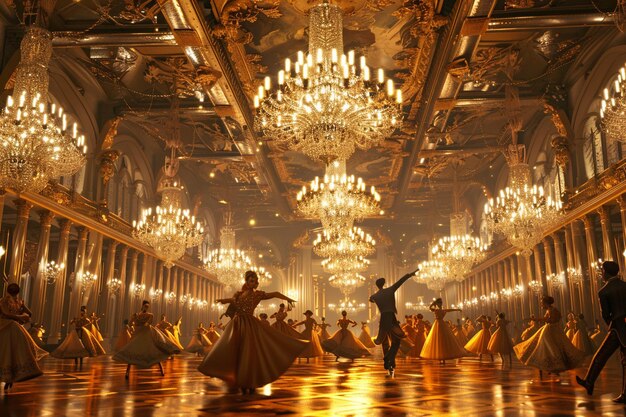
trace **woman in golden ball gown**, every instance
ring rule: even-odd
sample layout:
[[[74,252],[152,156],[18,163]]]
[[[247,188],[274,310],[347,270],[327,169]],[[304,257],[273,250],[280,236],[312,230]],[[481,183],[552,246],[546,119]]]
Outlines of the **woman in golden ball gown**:
[[[565,333],[567,337],[572,342],[576,331],[576,324],[575,317],[573,313],[568,313],[567,317],[567,321],[565,327]]]
[[[101,320],[95,312],[91,312],[93,313],[89,316],[90,324],[85,326],[96,338],[99,342],[103,342],[105,340],[104,339],[100,331],[99,325],[99,321]]]
[[[321,345],[318,333],[313,329],[318,325],[315,319],[312,318],[313,312],[309,310],[304,312],[306,319],[292,325],[296,327],[304,324],[304,329],[300,334],[300,338],[310,342],[304,350],[300,353],[299,358],[306,358],[308,363],[310,358],[319,357],[324,355],[324,351]]]
[[[495,324],[496,324],[496,330],[491,336],[488,346],[488,350],[490,354],[496,355],[496,354],[500,356],[502,361],[502,366],[504,366],[505,360],[505,356],[508,356],[510,366],[512,366],[512,356],[513,346],[512,339],[508,333],[506,326],[511,322],[507,320],[506,321],[504,313],[498,313]]]
[[[267,293],[257,290],[259,283],[257,274],[253,271],[247,271],[245,275],[245,283],[240,291],[231,298],[217,300],[218,303],[235,305],[236,310],[235,315],[225,328],[222,337],[218,340],[197,369],[206,376],[220,378],[228,384],[230,393],[240,389],[244,393],[253,393],[256,389],[276,380],[289,368],[295,359],[309,345],[306,341],[288,337],[274,328],[263,326],[254,315],[255,308],[261,301],[276,298],[284,300],[291,304],[296,301],[278,292]]]
[[[431,303],[429,308],[436,318],[428,335],[421,352],[421,357],[425,359],[432,359],[441,361],[442,364],[445,364],[445,360],[461,358],[467,354],[463,346],[459,344],[458,340],[454,335],[451,328],[444,322],[444,318],[447,313],[462,310],[458,309],[442,309],[442,298],[438,298]]]
[[[331,337],[322,343],[322,346],[324,350],[335,355],[337,361],[341,356],[352,360],[362,357],[372,355],[369,351],[356,337],[351,330],[347,329],[350,325],[354,328],[357,324],[356,322],[347,318],[347,311],[341,311],[342,317],[337,321],[337,325],[339,328]]]
[[[113,356],[113,360],[127,364],[125,378],[129,379],[130,370],[131,364],[141,369],[149,368],[158,364],[161,375],[164,376],[164,371],[161,362],[166,360],[172,355],[176,353],[180,353],[180,349],[163,333],[158,329],[151,325],[154,319],[153,314],[149,312],[150,306],[150,302],[145,300],[142,303],[141,311],[135,315],[131,323],[135,329],[131,339],[124,347]]]
[[[468,340],[469,340],[475,335],[476,331],[473,321],[471,319],[467,318],[464,323],[463,326],[464,333]]]
[[[373,341],[371,334],[369,330],[369,326],[367,321],[363,322],[361,322],[362,326],[361,328],[361,332],[358,339],[366,348],[371,349],[376,347],[376,346]]]
[[[216,330],[220,329],[221,322],[217,327],[214,322],[211,321],[207,330],[206,334],[212,344],[214,344],[221,338],[220,333]]]
[[[583,362],[585,354],[574,346],[566,335],[561,326],[561,313],[554,306],[554,298],[545,295],[542,300],[542,307],[546,310],[543,319],[536,318],[546,324],[529,339],[514,346],[514,350],[519,360],[525,365],[535,367],[542,371],[546,371],[550,373],[557,373],[579,367]]]
[[[319,330],[320,341],[328,340],[331,336],[328,330],[328,327],[332,327],[333,326],[325,322],[325,317],[321,317],[321,322],[322,323],[318,324]]]
[[[491,354],[489,352],[488,347],[491,336],[490,328],[491,326],[491,322],[485,315],[481,315],[476,319],[476,323],[480,324],[481,328],[469,341],[465,346],[466,350],[479,356],[479,360],[482,360],[482,354],[489,354],[491,355],[491,359],[493,362],[493,355]]]
[[[4,389],[9,390],[15,382],[23,381],[37,377],[43,374],[38,362],[48,353],[37,346],[30,335],[21,324],[29,322],[32,314],[19,297],[20,288],[18,284],[12,283],[7,286],[7,293],[0,301],[0,381],[5,383]]]
[[[594,354],[596,349],[594,344],[589,335],[588,331],[588,327],[583,314],[579,314],[576,320],[576,332],[574,335],[572,342],[575,347],[581,351],[584,352],[586,356],[590,356]]]
[[[412,316],[408,315],[405,315],[405,322],[400,326],[406,335],[406,339],[407,339],[411,342],[412,346],[411,348],[406,354],[407,357],[419,358],[421,349],[416,346],[416,340],[417,332],[414,327],[413,320]]]
[[[602,329],[598,321],[596,321],[596,326],[594,330],[590,335],[590,337],[594,345],[595,349],[598,349],[604,340],[606,336],[606,332],[602,330]]]
[[[133,330],[132,326],[130,326],[128,318],[123,321],[124,326],[120,331],[113,349],[114,353],[122,349],[130,340],[132,338]]]
[[[421,357],[421,352],[426,341],[428,334],[425,323],[423,319],[423,315],[420,313],[415,316],[414,323],[414,327],[416,334],[414,340],[414,344],[413,351],[416,353],[417,357]]]
[[[180,343],[180,342],[177,338],[174,333],[175,329],[174,325],[168,321],[166,315],[162,313],[161,320],[157,323],[155,327],[161,331],[178,349],[178,350],[183,352],[184,348]]]
[[[528,328],[524,329],[521,335],[521,341],[524,341],[529,339],[530,338],[541,328],[542,324],[537,320],[536,319],[534,315],[530,316]]]
[[[274,318],[275,322],[271,324],[273,328],[288,336],[293,337],[291,338],[301,339],[302,337],[299,332],[292,327],[288,325],[285,321],[287,314],[291,309],[285,306],[284,302],[279,305],[279,310],[271,315],[270,318]]]
[[[202,321],[198,327],[193,331],[193,335],[189,343],[185,349],[186,352],[193,353],[197,354],[198,356],[205,355],[209,352],[212,347],[212,344],[206,334],[207,330],[203,325]]]
[[[60,359],[74,359],[75,364],[82,367],[84,357],[94,357],[107,354],[104,349],[94,334],[89,330],[92,324],[87,314],[87,310],[85,306],[81,306],[79,316],[70,321],[70,327],[73,323],[74,327],[73,331],[68,329],[68,333],[63,341],[51,354],[51,356]]]
[[[463,326],[460,321],[460,319],[457,319],[457,324],[452,328],[453,332],[453,333],[459,342],[460,346],[465,346],[469,340],[466,336],[464,330]]]

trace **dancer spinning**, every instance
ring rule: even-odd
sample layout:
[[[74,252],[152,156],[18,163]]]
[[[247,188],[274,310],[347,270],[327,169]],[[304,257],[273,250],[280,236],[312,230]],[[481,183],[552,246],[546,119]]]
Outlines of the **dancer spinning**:
[[[198,356],[205,355],[211,350],[212,344],[206,335],[207,329],[203,327],[203,323],[201,322],[198,327],[193,331],[193,335],[189,343],[185,349],[185,351],[190,353],[194,353]]]
[[[129,320],[124,318],[123,325],[124,325],[119,334],[116,341],[113,351],[115,353],[122,349],[130,340],[132,338],[133,330],[132,326],[129,325]]]
[[[465,346],[466,350],[479,356],[479,359],[481,362],[483,354],[490,354],[492,363],[493,361],[493,354],[489,353],[488,347],[491,336],[490,328],[491,326],[491,321],[485,315],[481,315],[476,319],[476,323],[479,323],[481,325],[481,329],[475,334]]]
[[[216,327],[215,322],[211,321],[207,330],[207,336],[212,344],[214,344],[221,338],[220,333],[216,330],[219,329],[223,330],[223,329],[220,322]]]
[[[157,323],[155,327],[161,331],[178,349],[180,351],[184,350],[184,348],[177,339],[175,335],[175,328],[173,324],[168,321],[166,315],[162,313],[161,320]]]
[[[299,332],[285,322],[285,318],[287,317],[287,313],[292,310],[290,308],[286,308],[284,303],[279,304],[279,310],[270,316],[270,318],[274,318],[275,322],[271,324],[271,327],[290,337],[298,339],[303,339]]]
[[[70,330],[61,344],[51,354],[51,356],[60,359],[74,359],[75,365],[82,368],[84,357],[94,357],[107,354],[104,349],[96,337],[88,329],[92,327],[91,322],[87,315],[87,310],[86,306],[81,306],[79,317],[75,318],[70,321],[70,325],[74,324],[74,331]]]
[[[320,339],[321,341],[328,340],[331,336],[328,330],[327,329],[332,326],[331,325],[325,322],[325,317],[321,317],[321,322],[322,323],[318,324],[319,330]]]
[[[570,341],[574,341],[573,340],[576,330],[576,323],[574,314],[570,312],[570,313],[567,314],[567,322],[564,330],[566,335]]]
[[[501,358],[503,368],[505,363],[505,356],[508,356],[509,360],[509,365],[512,366],[512,355],[513,347],[512,340],[508,333],[506,326],[511,322],[507,320],[506,321],[504,313],[498,313],[496,321],[496,330],[491,337],[488,346],[489,353],[493,355],[499,355]]]
[[[586,357],[594,354],[596,349],[589,335],[588,331],[588,327],[584,319],[584,315],[580,313],[576,319],[576,332],[574,335],[572,342],[575,347],[585,353]]]
[[[377,347],[376,346],[373,341],[369,330],[368,321],[364,321],[366,322],[361,322],[362,327],[361,328],[361,332],[358,339],[365,347],[369,349],[373,348]]]
[[[279,378],[291,365],[300,352],[305,349],[307,345],[305,341],[292,338],[287,338],[280,332],[270,327],[263,326],[254,316],[254,310],[260,301],[275,298],[284,300],[291,304],[296,301],[278,292],[267,293],[257,290],[259,283],[257,273],[248,270],[245,274],[245,283],[240,291],[231,298],[217,300],[218,303],[235,305],[236,311],[235,316],[226,326],[224,333],[204,359],[198,368],[200,372],[208,376],[220,378],[228,384],[231,393],[241,389],[243,393],[253,393],[257,388],[265,385]]]
[[[602,273],[605,284],[598,293],[600,302],[602,317],[609,327],[609,332],[596,353],[584,379],[576,377],[577,383],[584,387],[589,395],[593,393],[595,381],[611,356],[616,350],[620,349],[622,368],[622,381],[621,394],[612,401],[619,403],[626,404],[626,292],[626,283],[619,278],[619,265],[612,261],[605,261],[602,265]]]
[[[99,322],[101,319],[95,312],[91,312],[93,313],[88,317],[90,323],[89,324],[85,326],[96,338],[99,342],[103,342],[105,340],[104,339],[100,331]]]
[[[180,349],[163,333],[158,329],[150,324],[153,322],[153,314],[149,312],[150,306],[150,302],[145,300],[142,303],[141,311],[134,316],[131,323],[135,328],[134,334],[129,342],[119,351],[113,357],[113,359],[127,364],[125,378],[129,379],[131,365],[135,365],[137,368],[146,369],[158,364],[161,375],[165,375],[161,362],[166,360],[175,353],[180,353]]]
[[[528,327],[522,332],[521,339],[523,341],[527,340],[530,338],[540,329],[541,325],[536,319],[534,315],[531,315],[530,319],[529,320],[529,327]]]
[[[27,331],[23,328],[22,324],[29,322],[32,314],[19,297],[20,288],[18,284],[13,283],[8,285],[6,294],[0,301],[0,353],[0,381],[5,383],[4,389],[8,390],[12,387],[14,382],[20,382],[40,376],[43,372],[37,363],[48,353],[37,346]]]
[[[300,339],[308,340],[310,342],[304,350],[300,353],[299,358],[306,358],[308,364],[311,357],[312,358],[322,356],[324,355],[324,351],[321,345],[318,334],[314,330],[318,323],[312,318],[313,312],[308,310],[304,312],[306,319],[292,325],[296,327],[304,325],[305,329],[300,334]]]
[[[456,311],[461,312],[461,309],[443,309],[442,305],[443,303],[441,297],[433,301],[429,307],[430,311],[434,314],[435,320],[431,329],[421,350],[421,357],[425,359],[431,359],[438,360],[445,365],[445,360],[461,358],[467,354],[462,345],[459,344],[458,340],[454,335],[451,328],[444,322],[444,318],[447,313]]]
[[[385,289],[386,278],[377,278],[376,283],[378,291],[370,297],[369,301],[376,304],[380,313],[379,328],[378,335],[374,343],[383,345],[384,361],[384,368],[388,371],[390,376],[393,376],[396,365],[395,359],[399,348],[401,339],[407,337],[402,330],[396,317],[397,311],[395,301],[395,292],[409,279],[417,273],[419,269],[405,275],[395,283],[389,287]]]
[[[372,355],[369,351],[354,335],[352,331],[348,329],[348,325],[354,327],[358,324],[356,322],[347,318],[347,313],[345,310],[341,312],[342,316],[337,322],[338,330],[327,340],[322,343],[324,350],[335,355],[337,361],[341,356],[353,360],[357,358]]]
[[[519,360],[526,365],[535,367],[540,370],[540,378],[543,371],[554,374],[564,371],[574,369],[581,365],[584,358],[584,353],[575,348],[566,335],[561,326],[561,313],[554,306],[554,298],[550,296],[544,296],[542,299],[542,306],[546,311],[543,319],[535,319],[544,321],[546,324],[529,339],[514,346],[514,350]]]

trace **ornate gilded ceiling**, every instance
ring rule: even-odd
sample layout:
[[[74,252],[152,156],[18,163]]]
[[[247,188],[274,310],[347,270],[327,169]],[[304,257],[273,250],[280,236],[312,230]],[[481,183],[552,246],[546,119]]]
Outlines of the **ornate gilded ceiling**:
[[[451,204],[440,196],[449,194],[455,169],[469,187],[464,199],[470,208],[481,194],[493,192],[504,162],[500,152],[510,141],[511,112],[522,127],[518,137],[523,142],[544,114],[551,115],[557,132],[567,139],[561,123],[567,98],[562,87],[568,70],[584,48],[608,32],[617,30],[612,20],[598,10],[612,11],[615,1],[561,0],[338,0],[346,15],[344,27],[345,47],[366,55],[372,66],[384,68],[404,90],[404,124],[380,147],[356,153],[348,163],[348,171],[375,185],[383,196],[382,207],[396,223],[416,225],[435,205],[445,220]],[[181,163],[192,192],[201,194],[214,209],[220,209],[219,200],[229,199],[235,209],[267,214],[266,222],[278,225],[294,220],[295,192],[325,168],[258,135],[252,128],[251,94],[265,75],[275,76],[284,59],[307,47],[308,32],[306,12],[313,2],[306,0],[202,0],[101,0],[87,1],[58,0],[48,20],[55,37],[56,67],[68,70],[77,89],[94,82],[99,86],[97,121],[101,127],[116,116],[122,119],[121,125],[143,134],[143,141],[154,140],[161,147],[170,140],[171,100],[175,94],[181,110]],[[6,0],[0,11],[7,22],[4,61],[6,83],[22,31],[16,17],[22,3]],[[567,140],[551,144],[558,155],[567,156]],[[154,171],[162,161],[154,160]]]

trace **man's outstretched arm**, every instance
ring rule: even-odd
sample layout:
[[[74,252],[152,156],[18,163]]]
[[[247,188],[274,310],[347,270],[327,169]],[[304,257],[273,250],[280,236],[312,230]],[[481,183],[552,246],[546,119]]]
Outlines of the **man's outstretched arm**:
[[[394,292],[398,290],[402,284],[403,284],[409,279],[416,274],[419,270],[419,268],[405,275],[396,282],[389,288],[392,288]]]

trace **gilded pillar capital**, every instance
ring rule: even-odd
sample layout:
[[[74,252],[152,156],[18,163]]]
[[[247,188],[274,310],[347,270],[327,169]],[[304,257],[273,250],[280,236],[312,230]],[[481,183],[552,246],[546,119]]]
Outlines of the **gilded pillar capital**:
[[[50,226],[52,221],[54,217],[54,213],[53,213],[48,210],[42,210],[38,212],[40,219],[40,225],[42,228]]]

